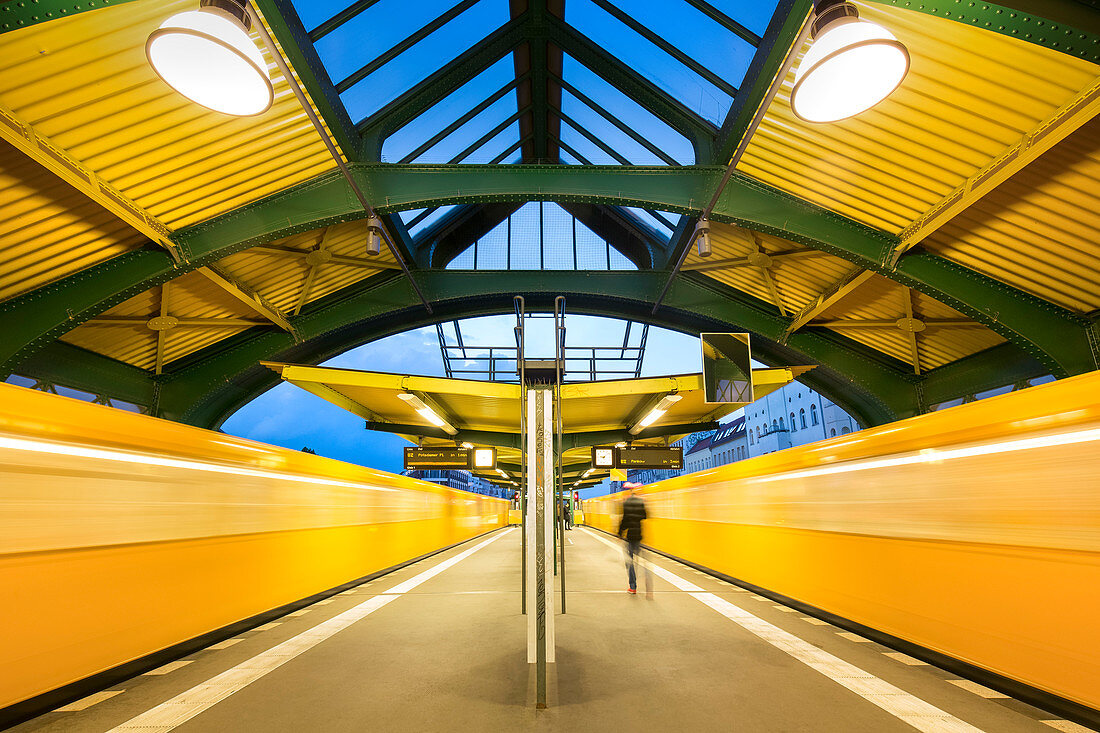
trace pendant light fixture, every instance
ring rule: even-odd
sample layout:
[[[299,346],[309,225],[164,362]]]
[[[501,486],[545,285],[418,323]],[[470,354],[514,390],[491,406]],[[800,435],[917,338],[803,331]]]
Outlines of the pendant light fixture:
[[[200,0],[198,10],[186,11],[169,17],[149,37],[146,44],[146,55],[155,72],[170,86],[185,97],[211,110],[234,116],[254,116],[267,111],[273,103],[274,91],[261,50],[250,37],[251,21],[245,7],[246,0]]]
[[[882,26],[859,18],[858,10],[852,3],[841,0],[815,0],[811,37],[813,41],[798,67],[791,96],[791,106],[796,116],[807,122],[824,123],[846,119],[867,110],[890,95],[902,82],[909,68],[910,58],[906,47]]]

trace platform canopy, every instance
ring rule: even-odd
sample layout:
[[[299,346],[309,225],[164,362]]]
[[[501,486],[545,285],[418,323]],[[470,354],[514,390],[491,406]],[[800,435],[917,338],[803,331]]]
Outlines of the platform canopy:
[[[1100,15],[1097,3],[1026,0],[853,0],[861,19],[882,25],[908,49],[911,71],[894,94],[860,115],[828,125],[800,120],[790,105],[795,76],[810,46],[811,0],[421,0],[253,0],[252,38],[275,91],[271,109],[250,117],[226,116],[191,103],[160,79],[145,57],[149,36],[174,14],[199,9],[199,0],[0,1],[0,376],[48,390],[61,386],[210,428],[278,381],[260,361],[312,363],[403,330],[511,310],[515,294],[544,313],[563,295],[571,312],[603,315],[685,331],[748,331],[762,364],[818,364],[804,380],[865,425],[884,424],[998,388],[1096,370],[1100,363]],[[710,257],[700,254],[691,235],[705,211],[710,225]],[[381,230],[392,245],[376,251],[367,241]]]
[[[486,479],[507,484],[520,470],[520,409],[521,389],[520,384],[374,372],[271,362],[263,362],[281,378],[365,419],[367,429],[396,433],[422,446],[454,445],[495,446],[498,450],[498,466],[510,477],[506,478],[496,471],[479,473]],[[563,476],[570,482],[582,480],[582,484],[601,480],[605,473],[594,472],[581,479],[589,465],[591,446],[624,443],[665,445],[689,433],[717,428],[717,421],[748,403],[705,403],[701,373],[636,379],[567,383],[561,387],[563,438]],[[796,366],[752,370],[754,395],[759,400],[813,368]],[[668,394],[680,397],[663,415],[641,430],[637,424]],[[434,421],[425,416],[424,406],[438,418]]]

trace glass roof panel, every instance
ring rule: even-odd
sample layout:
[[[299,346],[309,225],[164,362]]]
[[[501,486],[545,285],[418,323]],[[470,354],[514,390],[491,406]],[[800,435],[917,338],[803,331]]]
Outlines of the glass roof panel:
[[[448,205],[438,207],[411,226],[408,225],[423,212],[428,211],[424,209],[399,212],[399,216],[406,225],[409,226],[408,231],[410,236],[414,237],[426,228],[434,223],[454,209],[458,205]]]
[[[504,270],[574,269],[583,270],[637,269],[636,265],[557,204],[550,202],[528,202],[465,250],[447,265],[448,269]]]
[[[613,11],[630,16],[651,32],[734,87],[740,84],[755,51],[753,46],[681,0],[668,0],[661,4],[633,3],[612,3],[607,0],[571,0],[566,6],[566,21],[625,64],[643,75],[705,120],[719,127],[732,103],[731,89],[723,89],[686,65],[616,16]]]
[[[382,160],[388,162],[399,162],[435,135],[444,130],[515,79],[513,58],[508,54],[388,137],[383,143]],[[466,146],[455,148],[450,156],[439,155],[436,149],[442,146],[438,143],[433,149],[416,158],[417,162],[443,163]],[[510,101],[511,107],[508,112],[495,121],[499,122],[517,110],[514,91],[506,95]],[[481,122],[480,131],[470,142],[491,129],[497,122],[487,124]],[[425,156],[433,158],[429,160],[422,160]]]
[[[560,134],[562,142],[578,154],[583,157],[582,163],[597,165],[617,165],[619,161],[566,122],[562,120]]]
[[[312,30],[344,10],[348,5],[348,0],[294,0],[293,5],[304,27],[308,30]]]
[[[695,164],[695,155],[690,141],[644,107],[572,57],[564,54],[563,61],[563,79],[580,93],[593,101],[613,116],[643,136],[664,153],[682,165]],[[573,94],[567,90],[563,90],[562,103],[567,114],[574,117],[570,100],[577,101]]]
[[[777,7],[777,0],[755,0],[749,3],[742,0],[708,0],[708,4],[734,20],[758,36],[763,36]]]
[[[361,80],[340,95],[351,118],[358,122],[370,116],[429,76],[445,66],[486,36],[509,20],[509,9],[506,0],[482,0]],[[341,45],[341,53],[358,54],[362,44],[362,38],[350,38],[348,43]],[[323,61],[328,69],[333,61],[322,54]]]
[[[667,162],[601,115],[565,91],[562,98],[562,110],[565,115],[574,120],[586,130],[607,145],[632,164],[637,165],[665,165]]]
[[[452,0],[418,0],[414,4],[403,0],[380,0],[345,23],[331,33],[317,40],[314,44],[333,82],[339,82],[402,41],[447,11],[454,4]],[[298,6],[309,4],[313,0],[299,0]]]
[[[518,120],[513,122],[466,155],[460,162],[468,164],[486,164],[498,162],[498,158],[520,140],[520,129]]]

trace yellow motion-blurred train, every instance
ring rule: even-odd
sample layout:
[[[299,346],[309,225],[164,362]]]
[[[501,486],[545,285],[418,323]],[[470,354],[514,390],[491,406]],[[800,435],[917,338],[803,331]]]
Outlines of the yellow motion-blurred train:
[[[475,536],[507,524],[508,501],[443,488],[430,483],[0,383],[0,709],[18,703]]]
[[[1095,709],[1100,708],[1100,371],[816,443],[656,483],[641,490],[650,518],[643,529],[650,547],[932,651]],[[587,524],[614,532],[621,494],[582,502]]]

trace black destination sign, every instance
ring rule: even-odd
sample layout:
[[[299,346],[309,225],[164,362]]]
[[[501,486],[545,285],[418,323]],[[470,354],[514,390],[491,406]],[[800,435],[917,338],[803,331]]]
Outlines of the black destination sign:
[[[683,469],[683,447],[667,447],[629,446],[617,449],[617,463],[619,468],[628,469],[640,469],[644,468],[661,469]]]
[[[469,465],[469,453],[467,449],[461,448],[432,448],[404,447],[404,466],[406,470],[437,469],[467,469]]]

